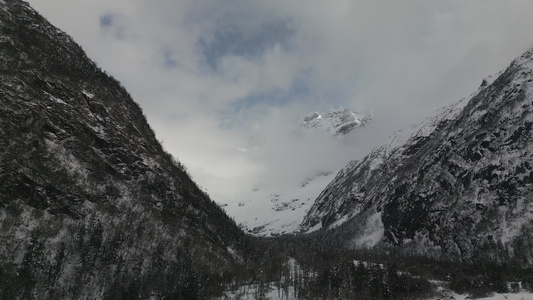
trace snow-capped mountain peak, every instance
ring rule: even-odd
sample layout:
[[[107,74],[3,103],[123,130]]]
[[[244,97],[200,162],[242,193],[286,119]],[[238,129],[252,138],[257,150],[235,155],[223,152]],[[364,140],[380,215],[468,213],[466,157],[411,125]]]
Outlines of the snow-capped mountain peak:
[[[320,128],[326,132],[336,136],[348,134],[350,132],[355,128],[364,126],[372,118],[367,114],[362,114],[346,109],[340,109],[328,113],[314,112],[303,119],[302,126],[305,128]]]

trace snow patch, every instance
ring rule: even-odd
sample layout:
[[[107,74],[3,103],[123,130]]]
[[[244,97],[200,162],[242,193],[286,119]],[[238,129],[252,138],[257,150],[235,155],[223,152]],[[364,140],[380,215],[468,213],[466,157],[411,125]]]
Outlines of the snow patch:
[[[310,233],[318,230],[322,228],[322,224],[321,223],[317,223],[317,224],[307,230],[306,233]]]
[[[329,229],[333,229],[341,225],[350,219],[348,215],[344,215],[343,217],[331,224],[328,228]]]
[[[376,245],[380,241],[381,241],[384,235],[384,226],[382,220],[382,212],[378,212],[368,218],[364,231],[362,236],[358,237],[355,241],[355,245],[359,247],[366,247],[370,248]]]
[[[49,93],[45,92],[44,92],[49,98],[51,100],[56,103],[60,104],[67,105],[67,103],[60,99],[56,97],[55,97]]]
[[[91,99],[94,98],[94,94],[91,93],[84,90],[81,92],[87,97]]]
[[[493,295],[489,297],[479,298],[475,298],[478,300],[525,300],[529,299],[529,300],[533,299],[533,293],[525,292],[520,292],[515,294],[513,293],[496,293]],[[453,293],[452,292],[452,297],[451,299],[461,300],[472,299],[469,295],[464,295]]]
[[[87,168],[73,155],[69,152],[61,145],[55,143],[49,140],[45,139],[45,143],[47,147],[49,153],[55,156],[67,173],[74,178],[76,178],[80,186],[84,186],[87,180],[89,174]]]

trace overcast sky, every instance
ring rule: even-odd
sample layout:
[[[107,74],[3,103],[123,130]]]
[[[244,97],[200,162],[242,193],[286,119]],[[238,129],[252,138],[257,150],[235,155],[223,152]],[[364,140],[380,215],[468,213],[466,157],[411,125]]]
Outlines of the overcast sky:
[[[143,109],[163,146],[187,166],[194,179],[217,200],[257,188],[280,186],[327,169],[338,169],[382,142],[392,133],[431,116],[438,108],[455,102],[475,91],[484,77],[496,73],[533,45],[533,1],[527,0],[411,0],[265,1],[233,0],[29,0],[30,4],[51,22],[72,36],[99,65],[123,84]],[[367,127],[344,139],[303,132],[297,127],[300,119],[315,111],[327,112],[338,107],[372,114],[373,119]]]

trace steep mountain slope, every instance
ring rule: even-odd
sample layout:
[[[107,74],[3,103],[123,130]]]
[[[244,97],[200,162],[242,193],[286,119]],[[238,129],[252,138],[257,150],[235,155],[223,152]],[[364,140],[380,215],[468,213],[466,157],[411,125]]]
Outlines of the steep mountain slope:
[[[314,174],[308,174],[296,184],[288,184],[282,188],[274,188],[264,187],[253,191],[247,194],[242,193],[227,201],[223,201],[226,212],[236,220],[243,229],[249,233],[260,236],[276,236],[281,234],[292,233],[299,231],[301,222],[316,198],[332,179],[340,167],[327,166],[328,168]],[[339,148],[346,147],[340,140],[355,130],[361,130],[372,118],[368,115],[354,112],[347,109],[340,109],[325,113],[316,112],[306,117],[298,125],[298,130],[305,131],[310,135],[319,136],[326,136],[332,139],[326,140]]]
[[[533,49],[516,60],[491,83],[485,79],[479,90],[464,107],[453,108],[425,126],[404,143],[394,147],[384,146],[376,149],[362,160],[353,162],[343,169],[321,194],[314,204],[302,225],[307,231],[323,227],[331,228],[348,221],[341,229],[355,232],[349,242],[356,246],[394,245],[413,253],[435,256],[446,259],[468,261],[485,260],[504,261],[515,260],[529,264],[533,263],[532,241],[533,215],[533,128]],[[354,224],[359,224],[360,228],[354,229]]]
[[[245,237],[235,224],[189,177],[179,163],[163,150],[138,106],[118,82],[101,71],[68,36],[50,24],[22,1],[0,0],[0,245],[0,298],[142,298],[167,296],[194,299],[203,292],[209,293],[210,282],[242,262],[244,258]]]
[[[229,215],[235,218],[243,230],[251,234],[259,236],[274,236],[296,232],[300,230],[300,224],[316,198],[325,186],[333,179],[335,174],[332,172],[326,172],[304,181],[300,185],[292,186],[288,186],[283,190],[276,190],[264,189],[252,191],[247,198],[240,198],[238,202],[231,202],[224,204],[224,208]]]

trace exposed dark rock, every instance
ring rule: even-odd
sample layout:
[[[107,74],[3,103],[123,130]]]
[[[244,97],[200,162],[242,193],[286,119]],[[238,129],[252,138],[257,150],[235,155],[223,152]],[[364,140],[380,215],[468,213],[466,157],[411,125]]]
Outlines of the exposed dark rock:
[[[533,264],[533,257],[524,245],[530,235],[527,230],[533,222],[533,183],[531,175],[531,154],[533,150],[533,135],[532,131],[533,113],[531,106],[532,99],[533,49],[515,60],[491,85],[487,80],[464,108],[445,110],[444,114],[431,121],[405,142],[394,146],[381,146],[360,161],[351,163],[343,169],[318,198],[302,224],[304,230],[318,226],[327,227],[351,219],[368,218],[368,211],[379,211],[384,231],[381,245],[394,245],[401,248],[409,247],[423,254],[438,248],[441,258],[471,262],[478,260],[489,259],[497,262],[515,260],[528,264]]]
[[[192,181],[182,166],[161,147],[141,110],[120,83],[99,69],[70,37],[53,26],[21,0],[0,0],[0,245],[0,298],[40,299],[109,298],[122,298],[126,299],[158,297],[194,299],[210,292],[210,278],[214,279],[242,264],[247,240],[235,223]]]

